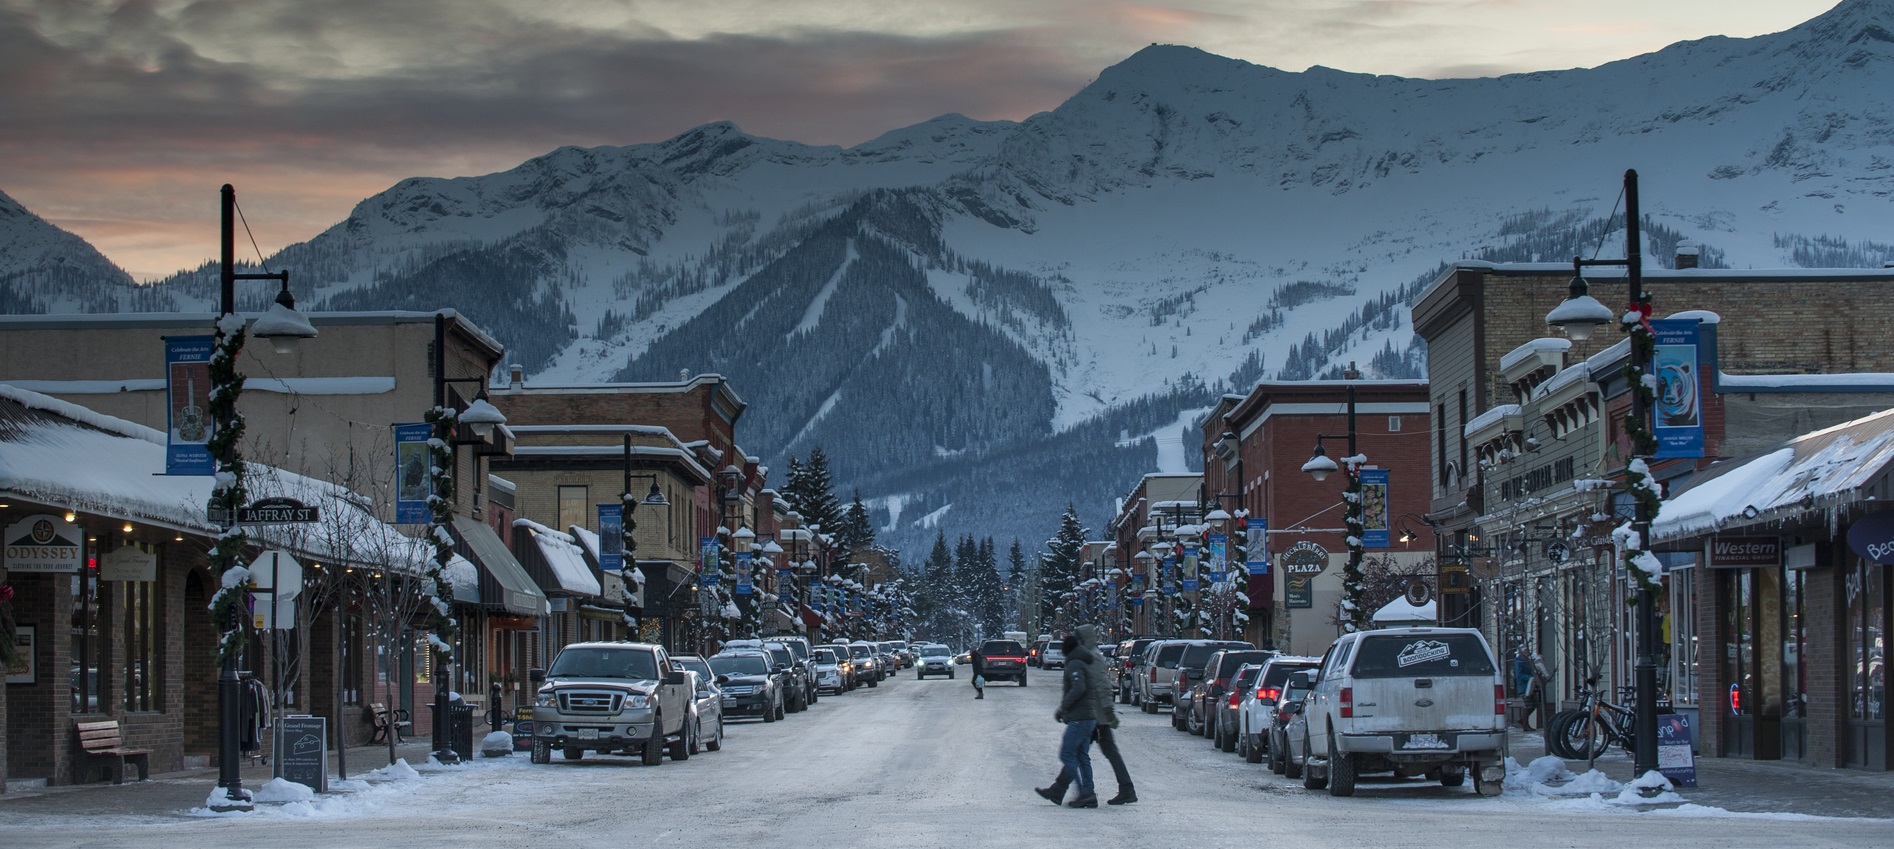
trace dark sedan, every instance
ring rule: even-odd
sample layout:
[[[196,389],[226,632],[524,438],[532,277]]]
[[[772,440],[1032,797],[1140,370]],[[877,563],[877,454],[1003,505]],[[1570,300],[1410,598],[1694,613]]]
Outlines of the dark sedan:
[[[722,686],[724,714],[726,718],[749,716],[761,717],[765,722],[775,722],[784,715],[782,694],[771,671],[769,660],[765,654],[748,652],[713,655],[708,661],[713,673],[728,678]]]

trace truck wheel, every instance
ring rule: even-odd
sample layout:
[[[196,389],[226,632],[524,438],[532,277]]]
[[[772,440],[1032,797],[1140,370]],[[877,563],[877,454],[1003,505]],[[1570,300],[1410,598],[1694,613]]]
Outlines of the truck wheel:
[[[652,732],[644,742],[641,752],[641,763],[645,766],[657,766],[661,764],[664,752],[664,743],[661,731],[662,725],[661,717],[656,717],[654,721]]]
[[[576,747],[568,747],[563,750],[563,757],[567,760],[579,760],[583,757],[584,749]]]
[[[1329,741],[1328,780],[1328,791],[1331,796],[1340,797],[1348,797],[1354,794],[1358,769],[1358,764],[1353,755],[1337,751],[1333,737]]]
[[[552,759],[550,745],[546,740],[535,737],[531,745],[529,759],[532,764],[550,764]]]
[[[1440,770],[1439,781],[1442,786],[1449,787],[1460,787],[1464,785],[1466,778],[1466,767],[1445,767]]]

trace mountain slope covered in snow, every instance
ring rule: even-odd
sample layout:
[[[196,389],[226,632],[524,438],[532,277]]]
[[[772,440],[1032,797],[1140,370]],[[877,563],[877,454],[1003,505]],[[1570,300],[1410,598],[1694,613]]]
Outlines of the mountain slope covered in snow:
[[[946,115],[847,149],[754,137],[727,123],[705,125],[661,143],[554,151],[497,175],[407,180],[359,204],[345,221],[269,261],[295,270],[299,297],[312,309],[460,308],[501,338],[535,383],[674,379],[681,370],[726,373],[751,406],[740,425],[745,447],[776,463],[825,445],[838,480],[880,503],[891,541],[913,546],[933,532],[910,521],[925,514],[957,529],[1034,540],[1072,502],[1096,523],[1140,473],[1158,468],[1152,434],[1174,434],[1179,414],[1261,378],[1329,376],[1351,359],[1379,378],[1419,373],[1404,306],[1445,263],[1462,258],[1557,261],[1594,250],[1610,221],[1623,169],[1640,170],[1649,255],[1661,262],[1683,238],[1702,243],[1706,266],[1876,265],[1887,256],[1894,163],[1894,0],[1850,0],[1800,27],[1755,39],[1706,38],[1596,68],[1479,79],[1419,80],[1316,69],[1292,73],[1175,46],[1151,46],[1109,69],[1058,108],[1014,124]],[[209,303],[214,268],[178,274],[142,297],[187,305]],[[41,291],[45,309],[97,309]]]

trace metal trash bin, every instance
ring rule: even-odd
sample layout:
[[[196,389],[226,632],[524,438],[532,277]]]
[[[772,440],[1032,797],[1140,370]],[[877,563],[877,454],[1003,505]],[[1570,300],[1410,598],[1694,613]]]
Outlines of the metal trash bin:
[[[461,700],[449,705],[448,740],[452,749],[464,759],[472,757],[474,753],[473,736],[473,707]]]

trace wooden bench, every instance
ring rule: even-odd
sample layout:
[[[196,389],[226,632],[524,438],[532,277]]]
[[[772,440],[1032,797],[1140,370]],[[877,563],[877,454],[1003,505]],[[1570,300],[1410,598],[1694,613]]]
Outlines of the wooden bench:
[[[369,706],[368,717],[374,729],[370,742],[386,742],[391,726],[395,732],[394,742],[399,743],[405,730],[412,727],[409,711],[402,709],[395,709],[392,713],[392,719],[388,707],[382,703],[373,703]]]
[[[124,747],[119,722],[115,720],[77,721],[75,727],[79,738],[81,754],[90,758],[103,759],[110,761],[114,785],[124,783],[125,762],[130,759],[137,768],[140,782],[147,780],[150,750]]]

